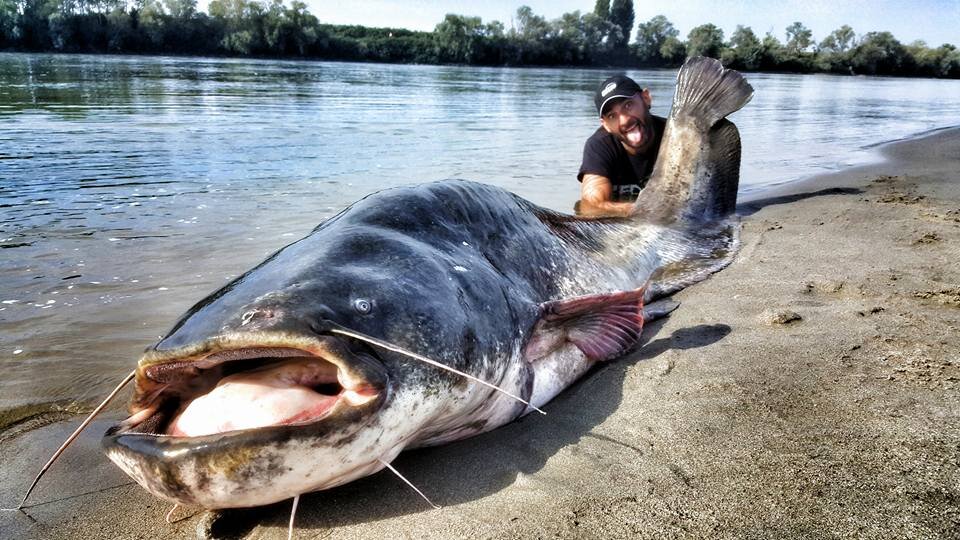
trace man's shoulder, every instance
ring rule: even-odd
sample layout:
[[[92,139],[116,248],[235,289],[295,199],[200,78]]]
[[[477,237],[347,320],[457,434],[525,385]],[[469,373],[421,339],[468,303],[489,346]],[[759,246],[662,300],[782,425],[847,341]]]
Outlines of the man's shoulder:
[[[582,180],[585,174],[594,174],[613,179],[618,168],[617,164],[621,159],[620,154],[625,153],[620,145],[613,136],[600,127],[587,139],[584,145],[582,162],[578,176],[578,180]]]
[[[610,134],[602,127],[598,127],[590,136],[587,140],[588,142],[598,140],[603,140],[610,137]]]
[[[615,151],[617,147],[617,142],[616,138],[601,127],[596,130],[587,140],[585,144],[586,147],[595,148],[606,148]]]

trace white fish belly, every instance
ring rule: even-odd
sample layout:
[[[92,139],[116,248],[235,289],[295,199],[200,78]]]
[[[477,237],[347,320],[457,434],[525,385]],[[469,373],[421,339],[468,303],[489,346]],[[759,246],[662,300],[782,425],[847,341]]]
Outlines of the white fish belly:
[[[536,407],[542,407],[568,386],[585,374],[593,364],[573,343],[566,343],[555,351],[533,363],[534,379],[533,390],[529,402]],[[532,408],[528,408],[526,413],[532,412]]]

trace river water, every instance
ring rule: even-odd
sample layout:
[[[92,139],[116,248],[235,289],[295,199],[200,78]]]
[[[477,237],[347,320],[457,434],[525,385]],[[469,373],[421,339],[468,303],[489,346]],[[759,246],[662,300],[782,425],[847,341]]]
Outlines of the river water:
[[[578,195],[576,176],[583,142],[598,125],[591,92],[608,71],[581,69],[518,69],[185,58],[0,54],[0,363],[0,409],[97,401],[132,367],[140,352],[169,328],[177,316],[196,301],[355,200],[385,187],[450,178],[465,178],[499,185],[542,205],[569,212]],[[739,125],[744,147],[741,196],[754,196],[773,186],[876,159],[875,144],[960,123],[960,81],[767,74],[749,74],[756,97],[731,119]],[[667,114],[676,71],[628,71],[654,93],[654,114]]]

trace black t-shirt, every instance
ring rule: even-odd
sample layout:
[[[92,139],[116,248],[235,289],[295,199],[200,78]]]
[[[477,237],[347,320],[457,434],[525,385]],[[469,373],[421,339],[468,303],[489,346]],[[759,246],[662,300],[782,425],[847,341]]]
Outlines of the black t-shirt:
[[[613,200],[633,200],[646,184],[653,170],[654,163],[659,150],[666,121],[664,117],[652,116],[654,132],[652,145],[645,154],[630,155],[617,138],[600,127],[586,142],[584,146],[582,162],[577,179],[581,181],[585,174],[595,174],[609,178],[613,186]]]

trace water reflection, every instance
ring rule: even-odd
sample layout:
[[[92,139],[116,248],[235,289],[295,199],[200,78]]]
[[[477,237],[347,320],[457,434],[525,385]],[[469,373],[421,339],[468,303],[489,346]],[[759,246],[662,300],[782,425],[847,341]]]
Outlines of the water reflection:
[[[607,71],[481,68],[185,58],[0,54],[0,275],[0,352],[6,375],[0,383],[0,408],[71,398],[85,399],[104,394],[144,348],[192,303],[356,199],[382,188],[452,177],[468,178],[502,186],[543,205],[569,213],[579,194],[575,179],[583,143],[598,123],[590,96]],[[866,145],[960,122],[960,81],[754,74],[749,77],[757,92],[752,104],[735,115],[744,143],[743,189],[748,191],[870,159]],[[655,114],[668,113],[675,73],[669,70],[627,72],[652,90]]]

